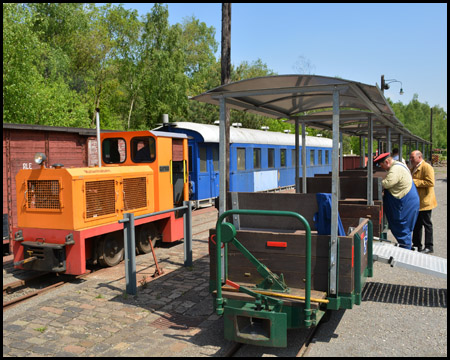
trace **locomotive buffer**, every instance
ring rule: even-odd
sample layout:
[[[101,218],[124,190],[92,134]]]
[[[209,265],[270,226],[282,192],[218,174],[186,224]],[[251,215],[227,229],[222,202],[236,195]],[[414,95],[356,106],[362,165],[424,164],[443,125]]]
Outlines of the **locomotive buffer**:
[[[447,279],[447,259],[406,249],[384,242],[373,241],[373,260],[391,265],[391,267],[396,266],[434,276],[441,278]]]

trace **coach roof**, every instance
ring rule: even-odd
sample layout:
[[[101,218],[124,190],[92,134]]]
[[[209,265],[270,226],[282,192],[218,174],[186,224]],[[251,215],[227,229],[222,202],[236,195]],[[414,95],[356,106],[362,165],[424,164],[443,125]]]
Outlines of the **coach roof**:
[[[240,143],[263,144],[278,145],[295,146],[295,135],[269,131],[265,131],[253,129],[247,129],[230,127],[230,143]],[[205,143],[219,143],[219,126],[213,125],[189,122],[173,122],[168,126],[175,126],[176,128],[194,131],[201,135]],[[332,147],[332,140],[327,138],[320,137],[306,136],[306,145],[312,147]],[[301,147],[302,141],[301,136],[299,136],[299,143]],[[161,128],[156,129],[161,131]]]

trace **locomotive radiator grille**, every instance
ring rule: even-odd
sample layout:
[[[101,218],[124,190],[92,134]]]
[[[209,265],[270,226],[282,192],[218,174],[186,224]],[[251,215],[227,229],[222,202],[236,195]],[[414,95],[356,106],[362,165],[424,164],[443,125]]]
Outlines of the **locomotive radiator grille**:
[[[86,218],[94,218],[99,216],[115,214],[115,184],[114,180],[104,180],[100,181],[93,181],[85,183],[86,195]]]
[[[124,191],[124,211],[146,207],[147,206],[146,177],[140,177],[138,178],[130,178],[124,179],[123,183]]]
[[[27,180],[27,207],[30,209],[54,209],[58,210],[61,209],[60,200],[60,186],[58,180]]]

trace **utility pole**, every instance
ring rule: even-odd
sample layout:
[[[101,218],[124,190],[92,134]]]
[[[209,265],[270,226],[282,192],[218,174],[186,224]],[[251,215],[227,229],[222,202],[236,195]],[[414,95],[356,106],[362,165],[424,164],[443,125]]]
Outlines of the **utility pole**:
[[[221,45],[221,84],[224,85],[231,82],[231,3],[222,3],[222,22]],[[230,110],[227,108],[225,115],[225,132],[226,176],[226,197],[228,197],[230,177]],[[226,209],[228,202],[226,198],[225,203],[225,209]]]

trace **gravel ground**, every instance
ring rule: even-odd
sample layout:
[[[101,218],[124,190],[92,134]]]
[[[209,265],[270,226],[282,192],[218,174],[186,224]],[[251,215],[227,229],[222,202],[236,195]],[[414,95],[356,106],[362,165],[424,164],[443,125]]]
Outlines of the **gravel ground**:
[[[441,357],[447,357],[447,279],[441,279],[416,272],[390,266],[376,262],[374,266],[374,277],[368,280],[365,288],[366,294],[360,306],[356,306],[352,309],[335,312],[328,323],[322,325],[315,337],[306,356],[330,356],[335,357],[356,356]],[[434,255],[447,259],[447,167],[435,168],[436,180],[435,190],[439,206],[432,211],[432,218],[434,230]],[[369,288],[379,291],[373,296],[367,296]],[[387,239],[395,241],[390,232]],[[387,294],[395,291],[394,296]]]

